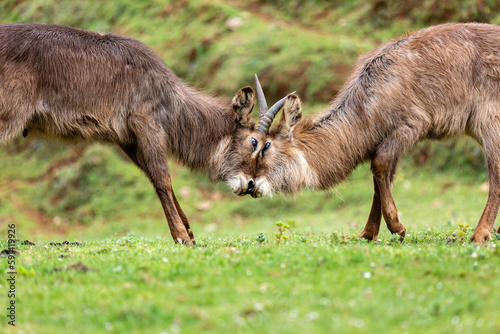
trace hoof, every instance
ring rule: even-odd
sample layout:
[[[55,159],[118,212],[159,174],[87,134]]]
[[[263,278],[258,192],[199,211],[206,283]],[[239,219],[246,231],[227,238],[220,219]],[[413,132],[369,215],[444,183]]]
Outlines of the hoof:
[[[473,234],[470,239],[471,242],[478,244],[482,244],[486,241],[488,240],[492,240],[490,232],[486,230],[476,230]]]
[[[192,245],[196,245],[196,244],[195,240],[194,235],[191,229],[188,229],[188,234]]]
[[[370,232],[364,230],[356,237],[360,239],[362,239],[361,238],[372,241],[377,241],[378,239],[378,233]]]
[[[406,235],[406,229],[403,225],[402,228],[402,229],[398,231],[389,230],[393,236],[395,234],[399,235],[399,242],[403,242]]]
[[[396,233],[400,236],[399,241],[402,242],[403,242],[404,239],[406,235],[406,230],[404,227],[403,230],[399,232]]]
[[[192,246],[196,245],[194,238],[193,239],[189,238],[190,239],[184,239],[179,238],[175,239],[176,242],[177,243],[188,246]]]

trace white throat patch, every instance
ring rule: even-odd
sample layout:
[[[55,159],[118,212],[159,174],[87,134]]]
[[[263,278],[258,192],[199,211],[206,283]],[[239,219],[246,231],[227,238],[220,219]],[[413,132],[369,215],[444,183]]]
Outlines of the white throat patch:
[[[302,185],[308,188],[316,189],[319,185],[319,178],[316,172],[311,169],[307,161],[301,152],[296,152],[300,165],[301,172],[300,170],[300,172],[302,176]]]

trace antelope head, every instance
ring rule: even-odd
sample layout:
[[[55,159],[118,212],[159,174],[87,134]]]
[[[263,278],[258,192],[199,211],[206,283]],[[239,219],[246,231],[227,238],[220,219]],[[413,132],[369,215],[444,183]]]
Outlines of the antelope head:
[[[305,161],[301,154],[293,146],[292,128],[301,119],[302,113],[300,99],[293,93],[280,100],[268,109],[265,97],[257,77],[255,76],[259,109],[259,120],[256,129],[251,119],[251,113],[253,108],[255,96],[251,87],[242,88],[233,100],[233,107],[243,125],[243,129],[233,137],[237,146],[233,152],[231,163],[240,170],[235,176],[227,181],[235,194],[242,196],[248,194],[255,198],[265,196],[271,196],[275,192],[282,192],[295,193],[301,188]],[[239,108],[242,92],[252,92],[246,95],[247,103],[242,105],[251,105],[251,108]],[[277,125],[270,131],[272,121],[282,107],[284,108]]]

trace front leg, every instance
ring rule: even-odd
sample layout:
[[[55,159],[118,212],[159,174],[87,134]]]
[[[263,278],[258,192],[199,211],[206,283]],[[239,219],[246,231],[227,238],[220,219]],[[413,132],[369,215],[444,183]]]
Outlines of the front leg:
[[[399,218],[399,214],[394,200],[391,189],[391,180],[390,173],[386,172],[375,172],[375,178],[380,190],[380,197],[382,212],[385,221],[390,232],[393,234],[397,233],[401,237],[398,239],[402,242],[406,234],[406,229],[401,223]]]
[[[175,195],[173,191],[172,192],[172,193],[175,205],[181,219],[188,233],[193,245],[195,244],[194,234],[193,233],[190,227],[189,222],[189,221],[186,215],[179,204]]]
[[[379,191],[379,198],[382,214],[389,230],[393,234],[398,233],[402,242],[406,234],[406,228],[401,224],[398,211],[391,190],[391,186],[396,169],[398,161],[401,155],[418,140],[419,136],[418,128],[402,127],[385,138],[379,146],[375,154],[372,159],[371,168],[374,177],[374,181]],[[380,215],[375,207],[374,217],[379,219]],[[373,225],[377,222],[374,220]],[[376,202],[374,196],[374,204]]]
[[[170,175],[168,173],[159,178],[155,176],[149,177],[155,188],[158,196],[162,205],[170,230],[172,236],[175,242],[187,245],[195,245],[195,240],[184,212],[180,213],[177,209],[176,200],[171,185]]]
[[[381,222],[382,213],[380,197],[380,192],[375,177],[373,177],[374,188],[374,192],[371,210],[366,224],[363,231],[356,237],[363,238],[369,240],[377,241]]]
[[[494,229],[494,224],[497,217],[500,205],[500,156],[498,149],[500,142],[497,138],[500,126],[493,124],[492,128],[483,132],[485,137],[483,146],[488,167],[489,177],[489,193],[486,205],[478,224],[470,240],[475,243],[479,244],[492,239],[490,232]],[[500,234],[500,227],[498,231]]]
[[[161,131],[152,131],[151,127],[143,125],[141,121],[136,123],[131,122],[134,127],[138,129],[133,132],[140,134],[136,136],[137,142],[133,144],[121,145],[124,151],[140,169],[141,168],[152,183],[160,200],[168,223],[171,234],[175,242],[188,245],[194,245],[195,241],[194,236],[190,228],[188,219],[178,203],[172,188],[166,154],[167,150],[164,146],[164,140],[160,137]]]

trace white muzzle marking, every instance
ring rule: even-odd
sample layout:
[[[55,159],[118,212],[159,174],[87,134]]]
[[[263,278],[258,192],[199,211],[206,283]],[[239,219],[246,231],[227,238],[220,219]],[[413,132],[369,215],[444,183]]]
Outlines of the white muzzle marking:
[[[268,178],[258,178],[256,181],[255,190],[253,196],[253,197],[258,198],[265,196],[273,197],[272,196],[272,189],[270,184],[267,179]]]
[[[245,195],[248,189],[248,186],[250,178],[248,178],[240,172],[237,176],[232,178],[227,181],[228,186],[232,189],[233,193],[239,196],[241,196]]]

